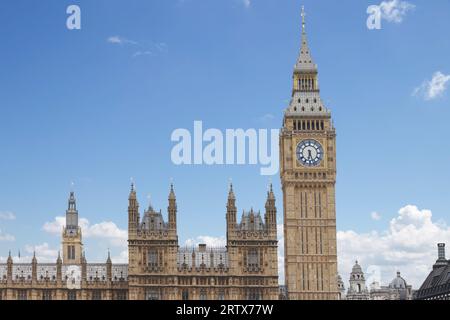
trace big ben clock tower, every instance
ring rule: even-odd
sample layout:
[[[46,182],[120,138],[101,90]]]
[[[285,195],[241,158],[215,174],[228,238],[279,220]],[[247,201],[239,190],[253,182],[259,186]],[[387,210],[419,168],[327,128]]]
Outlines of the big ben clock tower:
[[[305,27],[305,13],[302,7],[302,42],[299,56],[294,68],[292,97],[289,107],[285,110],[282,129],[280,135],[280,172],[283,192],[284,216],[285,274],[289,300],[325,300],[338,299],[337,273],[335,194],[336,170],[336,136],[330,112],[323,103],[320,97],[317,66],[313,60],[308,45]]]

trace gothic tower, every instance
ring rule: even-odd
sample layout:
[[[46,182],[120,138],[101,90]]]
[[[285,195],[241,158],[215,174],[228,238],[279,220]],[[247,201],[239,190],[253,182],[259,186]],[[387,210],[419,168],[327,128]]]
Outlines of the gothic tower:
[[[267,195],[264,217],[260,212],[254,211],[252,207],[248,212],[243,211],[240,222],[237,222],[236,213],[237,213],[236,202],[232,184],[230,186],[228,195],[226,221],[227,219],[227,248],[229,263],[229,272],[233,277],[232,288],[230,288],[229,299],[232,300],[240,299],[257,300],[271,300],[278,299],[278,277],[277,234],[275,197],[271,185]]]
[[[320,96],[317,65],[313,61],[308,45],[305,27],[305,13],[302,7],[302,30],[300,54],[294,68],[292,97],[289,107],[284,111],[283,127],[280,134],[280,171],[283,194],[284,216],[285,264],[286,283],[289,298],[294,300],[305,299],[309,300],[338,299],[336,237],[335,192],[336,172],[336,136],[331,117],[331,113],[324,105]]]
[[[76,208],[76,200],[74,194],[74,192],[70,192],[68,203],[68,208],[66,212],[66,224],[63,230],[62,236],[63,256],[63,264],[73,264],[80,265],[82,256],[83,249],[81,229],[78,224],[78,212]]]
[[[168,299],[170,300],[179,298],[177,290],[174,288],[177,280],[175,276],[177,268],[177,259],[178,241],[176,221],[177,208],[175,192],[171,184],[168,200],[168,222],[165,221],[161,211],[155,211],[150,203],[141,220],[140,218],[139,207],[134,186],[133,184],[129,197],[129,205],[128,209],[129,227],[128,247],[129,253],[128,279],[129,283],[129,298],[132,300],[151,300]]]

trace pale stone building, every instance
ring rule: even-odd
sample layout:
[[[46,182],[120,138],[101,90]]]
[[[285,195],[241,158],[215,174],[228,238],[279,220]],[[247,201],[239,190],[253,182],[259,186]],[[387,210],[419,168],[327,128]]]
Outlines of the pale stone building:
[[[367,289],[365,277],[361,267],[358,263],[358,261],[356,261],[354,266],[353,266],[351,274],[350,273],[349,288],[346,297],[347,300],[369,300],[370,297],[368,289]]]
[[[172,186],[169,194],[168,221],[164,221],[160,212],[156,212],[150,207],[144,214],[142,221],[139,217],[139,208],[134,187],[131,191],[129,198],[129,263],[128,278],[130,299],[169,299],[186,300],[190,299],[201,300],[211,299],[218,300],[233,300],[237,299],[252,300],[266,299],[275,300],[279,298],[277,256],[276,211],[274,194],[271,186],[267,196],[264,216],[252,210],[243,213],[240,223],[236,220],[237,211],[235,195],[231,184],[228,196],[226,217],[227,229],[227,246],[220,248],[207,248],[205,244],[195,248],[179,247],[177,232],[177,207],[175,194]]]
[[[82,230],[78,223],[78,214],[74,192],[70,193],[65,226],[62,232],[62,258],[58,256],[56,263],[39,264],[35,256],[30,263],[14,263],[10,254],[6,264],[0,264],[0,300],[123,300],[127,299],[142,300],[164,299],[221,300],[257,300],[261,299],[274,300],[279,299],[276,214],[275,199],[272,187],[268,190],[264,216],[252,209],[248,212],[243,212],[241,222],[237,221],[236,199],[231,185],[226,208],[227,234],[227,246],[219,248],[208,248],[202,244],[197,247],[180,247],[178,243],[177,226],[177,207],[175,193],[172,185],[169,195],[168,220],[165,221],[161,211],[157,212],[150,205],[141,219],[135,190],[133,186],[129,196],[128,220],[129,244],[129,264],[113,264],[109,255],[105,263],[87,263],[84,255],[82,239]]]
[[[74,193],[71,191],[66,214],[66,222],[62,234],[63,259],[59,254],[56,263],[39,263],[34,255],[31,263],[14,263],[10,253],[6,264],[0,264],[0,300],[58,300],[128,300],[128,264],[112,264],[109,254],[105,263],[87,263],[84,254],[82,242],[82,231],[78,224],[78,213]]]
[[[300,53],[294,67],[292,97],[289,105],[284,113],[283,126],[280,133],[280,172],[283,195],[284,217],[285,276],[289,300],[335,300],[340,298],[337,281],[336,217],[335,198],[336,168],[336,135],[331,116],[331,112],[324,104],[320,95],[317,66],[314,62],[308,44],[305,27],[305,13],[302,9],[302,32]]]
[[[396,277],[390,282],[388,286],[381,286],[377,283],[373,283],[370,288],[370,300],[412,300],[413,294],[412,286],[407,284],[406,280],[405,280],[398,271]]]

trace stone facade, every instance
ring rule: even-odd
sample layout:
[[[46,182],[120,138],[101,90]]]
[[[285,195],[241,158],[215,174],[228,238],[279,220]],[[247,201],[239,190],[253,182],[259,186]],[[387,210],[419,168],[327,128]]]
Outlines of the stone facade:
[[[276,211],[274,194],[272,188],[268,191],[264,217],[252,209],[248,212],[243,212],[240,223],[236,218],[236,201],[232,185],[229,190],[226,215],[227,227],[227,246],[219,248],[209,248],[202,244],[197,247],[180,247],[178,243],[176,214],[177,208],[175,193],[172,185],[169,196],[168,221],[164,220],[161,211],[156,212],[150,205],[140,220],[139,207],[134,186],[130,192],[128,213],[129,251],[129,264],[113,264],[109,255],[105,263],[87,263],[84,255],[82,241],[82,231],[78,224],[78,215],[74,193],[70,194],[65,226],[62,233],[63,260],[59,255],[55,264],[39,264],[35,256],[30,263],[14,263],[10,254],[6,264],[0,264],[0,300],[150,300],[154,299],[175,300],[204,300],[208,299],[221,300],[256,300],[261,299],[274,300],[279,298],[277,256]]]
[[[379,282],[374,282],[370,285],[370,289],[367,289],[365,275],[357,260],[352,269],[349,280],[349,288],[346,294],[345,291],[345,287],[340,275],[338,282],[339,288],[341,293],[340,298],[342,300],[412,300],[414,292],[411,285],[408,285],[405,279],[401,275],[398,271],[395,278],[390,282],[388,286],[380,286]]]
[[[335,200],[336,165],[336,135],[330,112],[324,105],[320,96],[317,65],[313,61],[308,45],[305,28],[305,15],[302,11],[303,24],[301,49],[297,62],[294,67],[292,96],[290,104],[284,113],[283,125],[280,135],[280,171],[283,195],[284,214],[285,268],[286,283],[289,300],[335,300],[339,298],[337,279],[337,256]]]
[[[136,191],[132,189],[129,199],[129,291],[130,299],[204,300],[208,299],[221,300],[256,300],[263,299],[274,300],[279,298],[277,255],[276,213],[275,198],[272,189],[268,192],[264,217],[258,212],[252,210],[243,213],[239,224],[236,217],[237,212],[235,195],[231,184],[228,196],[226,217],[227,227],[227,246],[222,248],[209,248],[204,245],[194,248],[179,248],[177,232],[177,207],[175,194],[172,187],[169,195],[168,222],[164,221],[160,212],[155,212],[151,206],[145,211],[143,219],[140,223]]]

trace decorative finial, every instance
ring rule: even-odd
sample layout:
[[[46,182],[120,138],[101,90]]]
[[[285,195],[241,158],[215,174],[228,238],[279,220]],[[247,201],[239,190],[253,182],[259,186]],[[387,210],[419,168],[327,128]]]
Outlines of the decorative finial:
[[[131,184],[131,191],[134,192],[135,191],[135,187],[134,178],[132,177],[130,178]]]
[[[305,19],[306,15],[305,10],[303,5],[302,8],[301,14],[302,18],[302,32],[305,33],[305,26],[306,24]]]

